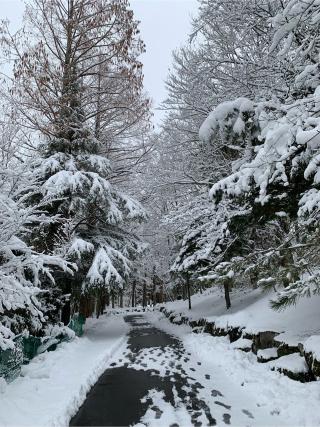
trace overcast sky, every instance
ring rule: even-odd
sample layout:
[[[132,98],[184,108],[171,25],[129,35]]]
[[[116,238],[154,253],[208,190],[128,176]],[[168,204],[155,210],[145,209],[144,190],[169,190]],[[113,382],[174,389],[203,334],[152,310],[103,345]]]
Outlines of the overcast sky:
[[[140,28],[142,37],[146,43],[147,53],[143,56],[142,60],[145,66],[144,72],[145,76],[145,87],[154,101],[155,108],[166,96],[164,81],[171,63],[171,54],[173,50],[183,44],[187,39],[190,28],[190,17],[196,13],[197,7],[197,0],[131,0],[131,5],[135,13],[137,19],[141,21]],[[12,24],[12,28],[18,28],[21,22],[24,8],[22,0],[0,0],[0,19],[8,18]],[[159,124],[162,116],[161,112],[155,110],[155,124]]]

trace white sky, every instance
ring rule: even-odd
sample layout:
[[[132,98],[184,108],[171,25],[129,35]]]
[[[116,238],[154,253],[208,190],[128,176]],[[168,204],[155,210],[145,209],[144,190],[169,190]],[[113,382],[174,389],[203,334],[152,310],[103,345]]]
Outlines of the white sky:
[[[190,17],[196,13],[197,7],[197,0],[131,0],[131,5],[140,24],[141,36],[146,44],[147,52],[143,57],[145,80],[145,88],[154,101],[155,108],[166,96],[164,81],[166,78],[171,62],[171,54],[173,50],[183,44],[187,39],[190,28]],[[13,29],[18,28],[22,18],[24,8],[22,0],[0,0],[0,19],[8,18],[12,24]],[[162,112],[155,110],[155,124],[158,125],[161,120]]]

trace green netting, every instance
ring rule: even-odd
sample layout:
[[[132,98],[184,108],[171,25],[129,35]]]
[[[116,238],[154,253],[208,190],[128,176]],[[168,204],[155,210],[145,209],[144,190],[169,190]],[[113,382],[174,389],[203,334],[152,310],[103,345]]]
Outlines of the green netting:
[[[2,377],[8,382],[12,381],[19,376],[21,371],[21,367],[23,363],[24,358],[23,349],[23,341],[21,336],[15,337],[15,348],[2,351],[0,349],[0,377]]]
[[[71,337],[67,334],[62,334],[57,337],[46,337],[43,339],[33,336],[23,337],[20,335],[15,338],[15,349],[0,350],[0,377],[3,377],[7,382],[11,382],[20,375],[22,363],[27,363],[37,355],[45,351],[54,351],[57,347],[58,344],[64,341],[68,341]],[[70,320],[69,328],[75,332],[77,336],[83,336],[83,327],[85,323],[85,317],[81,315],[76,315]]]
[[[41,345],[41,339],[37,337],[31,336],[27,337],[23,337],[23,346],[24,362],[28,362],[32,359],[38,354],[38,350]]]
[[[84,316],[79,314],[74,316],[73,317],[68,326],[68,327],[74,331],[77,336],[82,336],[84,331],[83,328],[86,320]]]

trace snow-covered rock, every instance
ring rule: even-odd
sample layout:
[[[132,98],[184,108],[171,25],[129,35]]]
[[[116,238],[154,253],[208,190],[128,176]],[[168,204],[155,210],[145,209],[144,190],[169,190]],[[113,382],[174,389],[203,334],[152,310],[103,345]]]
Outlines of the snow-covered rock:
[[[264,363],[273,360],[277,359],[278,357],[277,349],[275,348],[267,348],[269,349],[258,350],[257,354],[257,358],[258,362]]]

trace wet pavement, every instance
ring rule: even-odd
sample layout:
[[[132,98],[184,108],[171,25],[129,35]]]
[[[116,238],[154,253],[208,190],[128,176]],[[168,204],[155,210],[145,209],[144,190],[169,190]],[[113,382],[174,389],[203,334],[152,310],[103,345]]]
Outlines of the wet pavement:
[[[154,413],[154,418],[158,419],[163,427],[178,427],[177,422],[167,423],[161,423],[163,412],[153,401],[149,394],[151,390],[162,391],[164,401],[169,403],[174,408],[183,405],[190,420],[189,426],[216,425],[216,420],[212,415],[209,407],[205,401],[199,397],[204,386],[192,376],[196,367],[190,367],[190,353],[186,352],[180,340],[156,328],[147,322],[142,315],[131,315],[124,318],[132,327],[129,333],[128,347],[124,352],[104,373],[88,394],[85,402],[70,422],[70,426],[130,426],[138,423],[150,408]],[[221,417],[224,424],[230,424],[229,406],[217,400],[214,405],[224,406],[225,413]],[[223,396],[219,390],[211,390],[211,399],[217,399]],[[203,381],[210,379],[210,375],[206,374]]]

